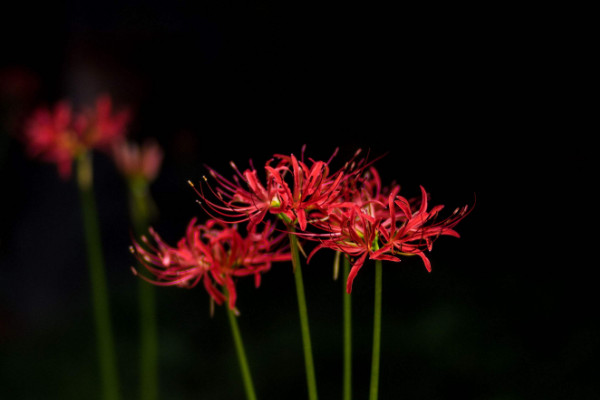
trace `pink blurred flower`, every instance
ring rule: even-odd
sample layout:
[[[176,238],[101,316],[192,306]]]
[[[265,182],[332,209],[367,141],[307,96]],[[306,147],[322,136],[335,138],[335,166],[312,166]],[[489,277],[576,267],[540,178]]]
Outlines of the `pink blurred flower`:
[[[118,170],[126,177],[132,179],[140,177],[149,182],[153,181],[158,174],[164,155],[163,150],[155,139],[147,139],[141,146],[135,143],[125,140],[120,140],[114,143],[112,149],[112,155]]]
[[[154,246],[145,236],[141,237],[145,247],[135,241],[132,249],[140,262],[153,277],[138,274],[144,279],[156,285],[192,288],[202,281],[210,297],[220,306],[227,299],[229,308],[234,310],[237,297],[235,278],[253,275],[256,288],[261,284],[261,274],[270,270],[272,263],[291,260],[290,252],[281,246],[283,235],[273,236],[275,230],[267,223],[262,231],[253,228],[244,238],[235,227],[215,220],[209,220],[204,224],[198,224],[194,217],[188,225],[185,237],[178,241],[176,248],[167,245],[154,230],[150,229],[150,234],[156,243]]]
[[[122,139],[125,135],[126,127],[130,120],[130,113],[127,109],[114,112],[111,99],[107,94],[98,97],[94,108],[88,108],[78,113],[74,113],[70,104],[65,101],[57,103],[53,110],[43,107],[36,110],[26,124],[24,139],[29,154],[33,157],[38,157],[45,161],[56,163],[61,177],[66,178],[70,177],[72,169],[72,161],[77,157],[88,150],[97,149],[109,151],[114,142]]]

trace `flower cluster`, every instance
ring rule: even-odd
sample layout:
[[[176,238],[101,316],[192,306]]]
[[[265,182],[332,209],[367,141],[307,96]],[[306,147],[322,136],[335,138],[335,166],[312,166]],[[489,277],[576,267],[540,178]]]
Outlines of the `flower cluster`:
[[[417,256],[421,258],[427,270],[431,272],[431,264],[425,252],[431,251],[433,243],[440,236],[460,236],[453,228],[471,211],[468,206],[457,209],[451,215],[441,218],[442,204],[429,208],[428,194],[422,186],[420,198],[408,199],[400,194],[400,186],[393,184],[389,187],[383,186],[377,169],[365,158],[359,159],[360,151],[339,170],[331,172],[330,164],[337,150],[328,161],[305,160],[303,147],[301,158],[278,154],[265,163],[264,170],[259,172],[250,161],[250,167],[242,172],[231,162],[235,174],[230,180],[209,167],[210,174],[216,182],[215,187],[202,184],[198,187],[189,182],[200,198],[199,202],[210,216],[206,223],[198,225],[196,217],[190,221],[185,236],[173,247],[167,245],[155,231],[149,229],[154,245],[145,235],[141,239],[144,245],[134,242],[132,250],[151,276],[139,275],[155,285],[193,287],[202,282],[213,301],[222,305],[226,300],[231,309],[235,309],[236,295],[235,278],[250,275],[255,277],[255,285],[259,287],[261,274],[269,270],[273,262],[292,260],[289,249],[281,245],[286,234],[293,234],[315,245],[307,257],[308,261],[321,249],[330,249],[344,254],[354,261],[346,283],[347,293],[351,292],[353,281],[367,259],[399,262],[403,256]],[[245,237],[239,232],[238,224],[247,222]],[[283,222],[284,228],[276,228],[277,222]],[[264,173],[265,180],[258,178]]]
[[[125,134],[126,128],[130,120],[130,112],[126,109],[114,112],[111,98],[107,95],[101,95],[97,100],[94,108],[85,109],[78,113],[74,112],[71,105],[65,101],[58,103],[53,110],[42,108],[37,109],[27,123],[24,133],[24,138],[29,154],[33,157],[39,157],[46,161],[56,163],[61,177],[68,178],[71,174],[73,160],[88,150],[95,149],[109,151],[114,142],[122,140]]]
[[[392,189],[385,202],[376,198],[365,199],[359,198],[351,202],[340,203],[330,208],[325,216],[317,220],[314,225],[323,233],[310,233],[303,235],[308,238],[318,239],[319,243],[309,256],[309,260],[318,249],[327,248],[342,252],[356,260],[353,265],[347,280],[347,292],[350,293],[354,279],[368,257],[373,260],[402,261],[398,256],[408,256],[417,255],[422,259],[427,270],[431,272],[431,264],[424,250],[431,251],[434,240],[443,235],[459,237],[458,233],[452,228],[465,217],[469,209],[467,206],[456,210],[448,217],[438,220],[439,213],[445,207],[441,204],[428,210],[427,193],[421,185],[421,201],[414,199],[409,200],[398,194],[399,186]],[[410,206],[417,202],[418,207]],[[377,197],[383,197],[379,193]]]
[[[261,284],[261,274],[269,270],[273,262],[287,261],[291,259],[290,253],[282,243],[283,234],[276,235],[273,227],[267,222],[260,231],[256,226],[243,237],[236,226],[210,219],[203,224],[198,224],[194,217],[189,223],[184,237],[174,247],[167,245],[151,227],[149,232],[152,237],[154,244],[144,235],[141,239],[144,245],[134,241],[132,251],[151,276],[147,276],[134,269],[134,272],[155,285],[191,288],[202,282],[212,300],[220,305],[227,301],[230,309],[235,310],[236,297],[235,278],[253,275],[256,288]]]
[[[347,293],[351,292],[353,281],[366,259],[383,260],[399,262],[402,256],[417,255],[422,259],[427,270],[431,271],[431,265],[425,251],[431,251],[434,240],[442,235],[458,237],[458,233],[452,228],[469,213],[470,208],[466,206],[457,210],[449,216],[440,219],[440,211],[445,207],[439,204],[428,210],[428,194],[421,186],[421,198],[409,199],[399,195],[400,186],[383,187],[379,174],[373,165],[365,159],[357,160],[358,153],[336,173],[330,173],[329,162],[311,160],[304,162],[304,147],[301,157],[276,155],[264,165],[265,184],[258,179],[258,171],[252,166],[242,172],[232,163],[235,173],[232,180],[227,179],[210,168],[210,173],[217,183],[217,188],[210,187],[211,198],[202,188],[196,190],[204,207],[214,218],[226,223],[249,221],[249,226],[254,227],[263,220],[267,214],[277,215],[285,224],[288,231],[317,244],[310,254],[308,260],[320,249],[327,248],[344,253],[354,261],[347,283]]]

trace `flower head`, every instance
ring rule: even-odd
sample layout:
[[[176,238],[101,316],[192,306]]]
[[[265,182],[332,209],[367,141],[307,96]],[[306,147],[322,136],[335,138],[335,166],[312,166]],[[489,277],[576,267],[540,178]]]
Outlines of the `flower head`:
[[[261,182],[258,171],[252,166],[242,172],[231,162],[236,174],[231,181],[209,168],[210,174],[216,180],[218,187],[211,192],[217,200],[211,199],[204,193],[202,187],[197,191],[206,209],[214,218],[231,223],[235,223],[248,221],[250,228],[263,220],[267,214],[274,214],[284,220],[286,224],[298,224],[302,231],[306,230],[310,214],[322,212],[344,197],[344,191],[351,187],[347,182],[359,175],[355,165],[362,165],[362,162],[349,162],[341,169],[334,173],[330,171],[329,163],[337,153],[337,149],[328,161],[312,160],[304,161],[304,146],[300,160],[293,155],[275,154],[273,158],[266,162],[264,169],[265,181]]]
[[[318,245],[313,249],[308,258],[309,262],[315,253],[321,249],[326,248],[338,251],[355,260],[352,266],[347,283],[347,290],[350,294],[354,278],[362,267],[367,258],[392,261],[401,261],[394,255],[379,251],[379,246],[382,218],[375,214],[379,207],[363,207],[356,203],[345,203],[329,210],[329,215],[313,225],[325,232],[314,234],[309,233],[301,236],[311,239],[320,241]]]
[[[112,101],[108,95],[104,95],[97,98],[95,107],[86,109],[78,113],[74,113],[70,104],[65,101],[57,103],[53,110],[46,108],[40,108],[36,110],[28,121],[25,128],[24,137],[29,154],[33,157],[39,157],[46,161],[56,163],[61,177],[66,178],[70,177],[72,168],[72,161],[86,151],[93,149],[109,151],[112,143],[122,138],[125,134],[126,127],[130,119],[130,114],[128,110],[113,112]]]
[[[383,244],[379,252],[403,255],[417,255],[422,259],[427,270],[431,272],[431,264],[423,250],[431,251],[434,241],[441,236],[451,236],[459,238],[461,236],[453,228],[467,215],[470,210],[468,206],[455,209],[451,215],[442,219],[438,218],[445,205],[438,205],[428,210],[428,195],[423,186],[421,186],[421,199],[416,210],[411,206],[411,202],[402,196],[389,196],[389,218],[382,222],[381,236]]]
[[[153,139],[147,139],[141,146],[135,143],[124,140],[120,140],[114,143],[112,147],[112,155],[118,170],[126,177],[131,179],[142,178],[147,182],[152,182],[158,174],[164,155],[163,151],[157,141]]]
[[[427,270],[431,272],[431,264],[424,251],[431,251],[433,243],[437,238],[444,235],[458,237],[460,235],[453,229],[471,210],[466,206],[457,210],[448,217],[441,219],[439,215],[444,206],[438,205],[428,210],[428,195],[421,185],[421,199],[408,199],[399,195],[400,187],[395,185],[389,188],[382,188],[378,172],[372,167],[357,182],[354,190],[346,192],[351,194],[342,202],[331,205],[322,215],[311,224],[318,232],[300,233],[300,236],[320,242],[310,253],[309,260],[319,249],[328,248],[338,251],[355,260],[350,271],[347,283],[347,293],[351,292],[353,281],[367,258],[397,262],[401,261],[401,256],[417,255],[422,259]]]
[[[230,309],[235,310],[237,295],[235,284],[235,278],[254,275],[255,287],[260,286],[261,274],[269,270],[273,262],[291,260],[290,252],[280,245],[284,235],[273,236],[274,230],[268,223],[261,232],[254,228],[244,238],[235,227],[215,220],[209,220],[204,224],[198,224],[194,217],[188,225],[185,236],[173,247],[166,244],[154,230],[150,229],[150,234],[154,240],[154,245],[143,235],[142,240],[145,246],[134,241],[132,249],[140,262],[152,276],[139,275],[152,284],[164,286],[194,287],[201,281],[213,301],[220,305],[227,301]]]

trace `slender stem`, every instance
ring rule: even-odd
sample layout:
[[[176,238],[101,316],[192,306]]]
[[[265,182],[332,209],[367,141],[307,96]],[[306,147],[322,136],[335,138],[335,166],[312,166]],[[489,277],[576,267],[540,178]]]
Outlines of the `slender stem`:
[[[225,307],[227,310],[228,316],[237,354],[238,360],[247,398],[249,400],[256,400],[256,396],[250,371],[245,352],[239,328],[237,322],[237,318],[232,310],[225,303]]]
[[[293,264],[300,319],[306,372],[309,400],[318,400],[315,373],[310,335],[308,316],[303,283],[298,247],[297,237],[293,232],[293,227],[292,231],[289,235],[292,259]]]
[[[374,307],[373,341],[372,356],[371,378],[370,387],[370,400],[376,400],[378,397],[379,371],[380,363],[381,335],[382,294],[382,264],[381,260],[375,260],[375,284]]]
[[[141,278],[138,285],[140,316],[140,398],[143,400],[156,400],[159,398],[158,393],[158,383],[159,379],[158,370],[158,339],[155,309],[155,288]]]
[[[91,293],[95,324],[98,355],[103,394],[104,400],[115,400],[119,398],[118,377],[114,344],[111,325],[108,295],[104,263],[101,245],[101,239],[92,181],[92,162],[90,153],[85,153],[78,158],[77,171],[77,178],[82,208],[84,231],[91,285]]]
[[[344,278],[342,283],[343,293],[343,325],[344,329],[343,340],[343,357],[344,361],[343,378],[343,400],[351,400],[352,394],[352,341],[351,328],[352,324],[351,319],[351,295],[346,292],[346,281],[348,277],[350,269],[350,262],[348,257],[344,257],[343,264],[343,276]]]
[[[140,375],[139,388],[141,400],[157,400],[159,392],[158,355],[158,335],[157,331],[155,287],[142,279],[138,279],[138,296],[140,333],[140,354]],[[131,217],[135,233],[139,236],[144,234],[149,225],[151,200],[147,180],[141,179],[129,179],[129,200]],[[137,269],[143,272],[143,267]]]

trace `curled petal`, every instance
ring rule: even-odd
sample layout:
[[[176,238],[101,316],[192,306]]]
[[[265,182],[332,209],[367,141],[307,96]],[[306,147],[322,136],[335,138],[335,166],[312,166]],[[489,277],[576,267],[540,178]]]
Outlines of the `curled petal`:
[[[350,294],[352,290],[352,285],[355,278],[359,271],[362,267],[365,261],[367,254],[368,253],[364,253],[354,264],[351,269],[349,273],[346,288],[347,293]]]

